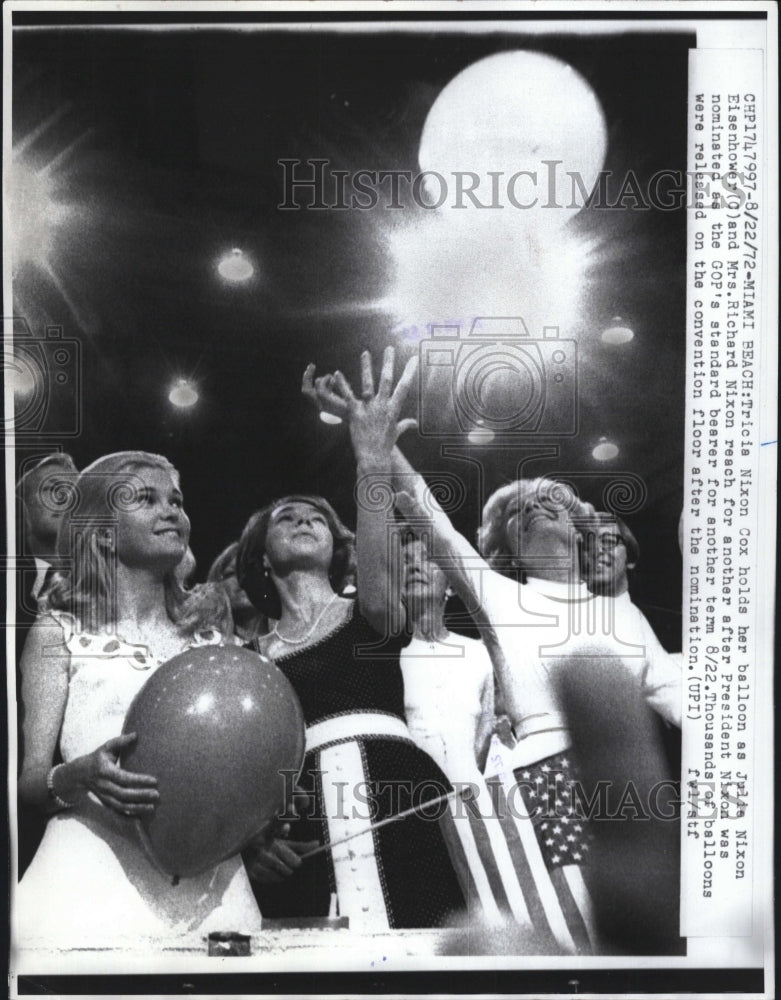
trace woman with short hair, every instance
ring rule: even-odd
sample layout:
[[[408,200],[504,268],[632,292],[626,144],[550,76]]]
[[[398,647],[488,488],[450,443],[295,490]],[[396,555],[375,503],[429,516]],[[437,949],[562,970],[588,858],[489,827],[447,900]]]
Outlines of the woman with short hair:
[[[380,503],[358,502],[357,541],[325,499],[307,494],[280,498],[252,516],[241,537],[237,560],[239,582],[258,609],[276,621],[271,631],[251,646],[274,660],[296,690],[307,724],[307,754],[299,785],[309,796],[309,809],[291,824],[290,839],[261,854],[258,865],[258,896],[264,917],[325,917],[335,911],[349,918],[351,929],[368,931],[441,925],[465,905],[441,827],[449,821],[445,799],[451,788],[440,768],[413,743],[404,718],[403,682],[399,664],[404,619],[388,566],[386,508]],[[367,386],[350,427],[358,464],[359,493],[367,498],[383,476],[373,418],[376,405],[400,407],[405,385],[391,392],[393,357],[387,355],[378,391]],[[353,560],[357,564],[357,601],[341,596],[342,586],[352,580]],[[313,857],[305,857],[316,843],[326,847]]]

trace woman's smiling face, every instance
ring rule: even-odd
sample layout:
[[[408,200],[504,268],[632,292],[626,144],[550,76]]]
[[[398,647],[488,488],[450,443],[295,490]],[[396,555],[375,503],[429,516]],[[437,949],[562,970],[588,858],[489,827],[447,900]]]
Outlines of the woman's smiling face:
[[[519,481],[517,495],[509,500],[505,509],[505,538],[510,552],[522,562],[524,557],[540,556],[557,551],[561,545],[574,544],[577,525],[572,518],[586,519],[593,514],[593,507],[579,500],[571,489],[564,484],[544,479],[530,481]]]
[[[167,469],[149,466],[137,468],[127,473],[126,496],[121,496],[122,483],[116,493],[117,539],[117,554],[120,562],[127,566],[156,566],[165,571],[172,569],[181,561],[187,549],[190,532],[190,522],[183,508],[183,499],[178,483]]]

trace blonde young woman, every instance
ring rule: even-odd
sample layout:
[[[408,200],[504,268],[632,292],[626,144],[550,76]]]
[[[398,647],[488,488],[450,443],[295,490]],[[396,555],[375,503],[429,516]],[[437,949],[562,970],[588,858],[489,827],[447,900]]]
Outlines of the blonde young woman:
[[[106,947],[145,952],[171,942],[198,942],[208,930],[260,931],[260,916],[240,857],[232,858],[203,875],[173,885],[170,877],[159,873],[144,854],[134,830],[134,820],[155,810],[159,800],[156,777],[124,771],[118,763],[119,752],[135,740],[135,733],[120,735],[132,699],[159,665],[193,645],[218,643],[221,638],[214,619],[222,617],[220,603],[185,594],[176,571],[188,547],[190,524],[184,511],[178,473],[165,458],[142,452],[122,452],[98,459],[77,478],[72,508],[65,516],[58,536],[58,554],[69,559],[70,572],[50,591],[47,608],[30,634],[22,658],[25,752],[19,783],[20,798],[51,816],[40,848],[17,889],[15,904],[17,945],[60,949]],[[58,745],[64,762],[52,767]]]

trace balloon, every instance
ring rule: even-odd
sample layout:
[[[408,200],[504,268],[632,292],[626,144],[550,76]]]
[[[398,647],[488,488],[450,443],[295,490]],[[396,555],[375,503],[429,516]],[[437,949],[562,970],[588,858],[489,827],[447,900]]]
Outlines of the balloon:
[[[200,646],[181,653],[159,667],[133,699],[122,732],[137,732],[137,740],[122,753],[121,767],[134,772],[150,774],[158,779],[159,802],[153,814],[136,821],[137,831],[153,864],[175,878],[198,875],[238,852],[287,805],[285,798],[293,784],[279,772],[299,772],[305,747],[303,714],[297,698],[285,676],[272,662],[248,650],[232,646]]]

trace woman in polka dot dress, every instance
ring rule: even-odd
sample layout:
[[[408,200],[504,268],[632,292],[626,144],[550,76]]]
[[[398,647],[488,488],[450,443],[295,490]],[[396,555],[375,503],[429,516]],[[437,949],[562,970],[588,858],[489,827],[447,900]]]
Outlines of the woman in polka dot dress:
[[[174,573],[188,546],[189,521],[183,509],[178,474],[164,458],[141,452],[123,452],[101,458],[81,473],[59,531],[58,551],[71,567],[49,594],[48,605],[28,638],[22,661],[25,712],[23,764],[19,781],[19,797],[51,814],[43,841],[15,893],[15,947],[54,950],[110,948],[147,953],[167,945],[198,945],[210,930],[258,933],[261,918],[241,858],[232,858],[203,875],[173,884],[171,878],[157,871],[144,853],[135,830],[135,821],[154,810],[158,799],[155,776],[125,772],[118,764],[119,753],[135,739],[134,733],[120,735],[130,702],[157,666],[193,645],[218,643],[222,637],[214,626],[220,603],[203,599],[203,591],[187,597]],[[52,766],[58,746],[63,762]]]

